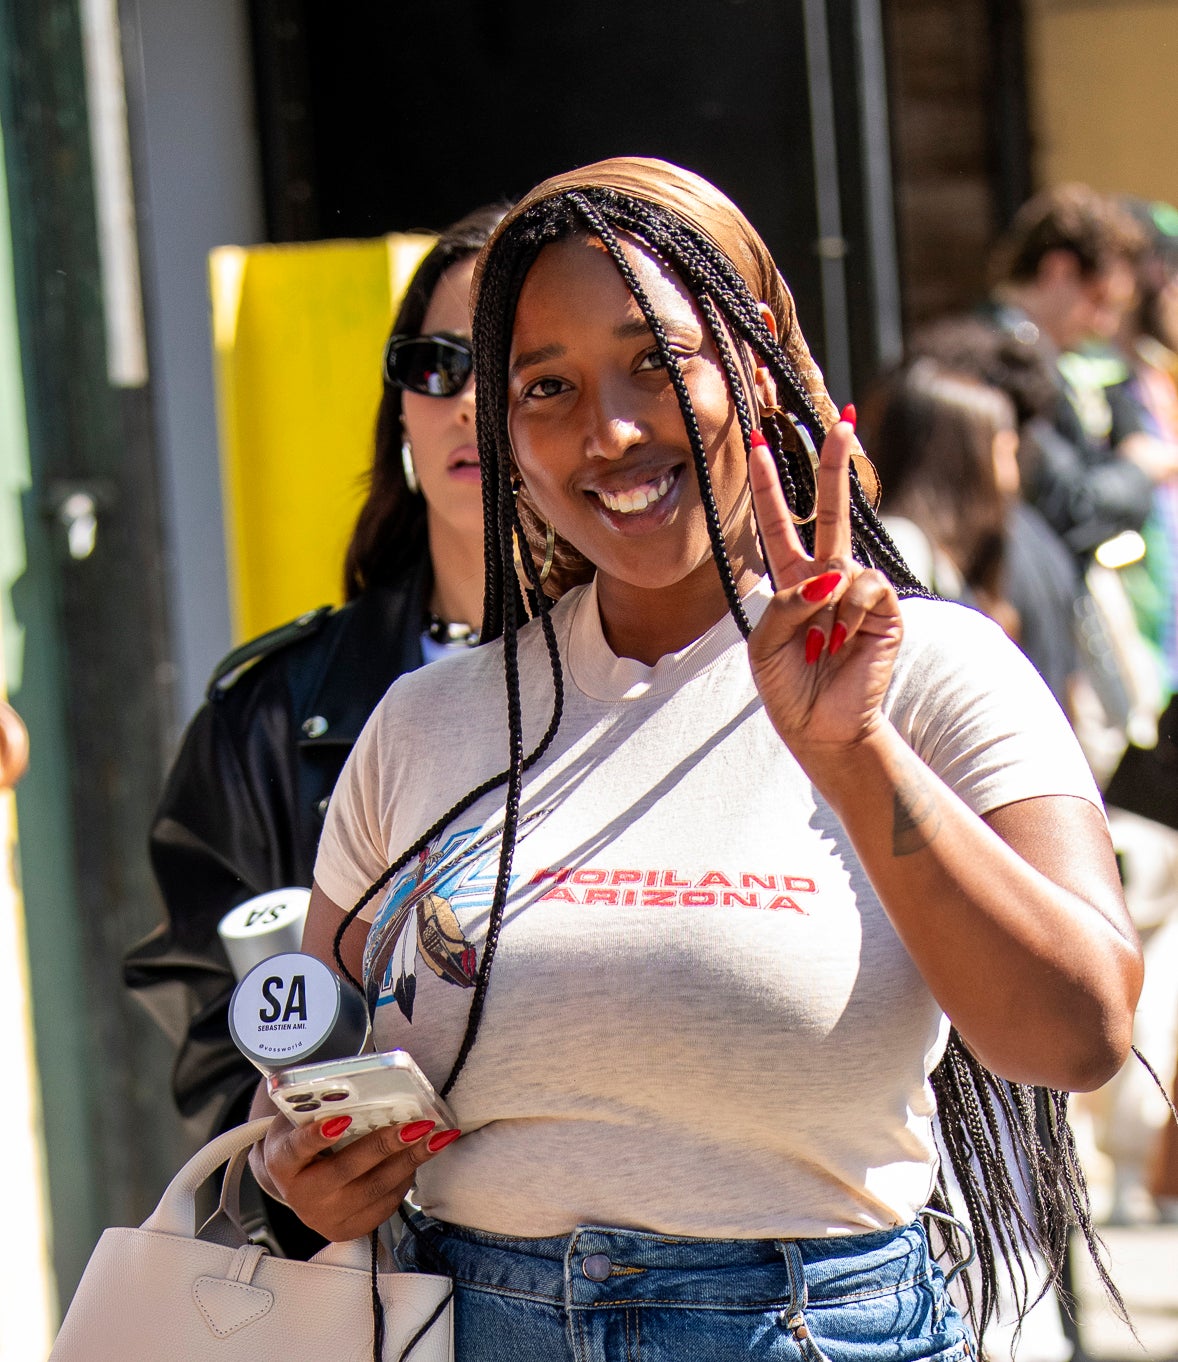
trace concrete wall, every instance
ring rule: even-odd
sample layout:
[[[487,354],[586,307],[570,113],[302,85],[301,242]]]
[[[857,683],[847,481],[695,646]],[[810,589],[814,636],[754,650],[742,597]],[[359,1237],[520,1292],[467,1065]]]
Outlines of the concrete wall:
[[[178,4],[171,0],[126,0],[122,7],[128,83],[137,94],[138,128],[136,170],[152,381],[156,404],[165,536],[170,559],[169,598],[176,669],[177,720],[185,723],[199,703],[211,669],[232,644],[218,459],[209,319],[208,252],[224,244],[251,245],[263,239],[260,167],[256,136],[246,0],[202,0],[196,4]]]

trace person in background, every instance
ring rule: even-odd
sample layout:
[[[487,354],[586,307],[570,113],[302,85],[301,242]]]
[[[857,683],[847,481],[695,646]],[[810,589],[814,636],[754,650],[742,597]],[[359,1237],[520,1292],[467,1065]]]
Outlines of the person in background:
[[[1160,447],[1159,460],[1178,452],[1178,209],[1163,203],[1128,200],[1124,204],[1140,224],[1147,243],[1138,260],[1136,306],[1126,315],[1118,340],[1127,368],[1121,380],[1108,388],[1113,435],[1136,424]],[[1155,487],[1152,511],[1144,525],[1145,556],[1122,573],[1139,628],[1155,654],[1165,700],[1178,691],[1178,471]]]
[[[919,330],[909,344],[910,363],[925,357],[937,365],[1000,391],[1010,401],[1017,431],[1016,469],[1004,462],[1007,488],[1017,479],[1020,495],[1008,497],[1005,503],[1003,594],[1017,616],[1017,643],[1050,688],[1065,713],[1071,715],[1073,687],[1079,666],[1074,627],[1076,604],[1082,588],[1079,562],[1036,508],[1021,493],[1028,474],[1024,468],[1042,442],[1054,439],[1050,417],[1057,400],[1056,381],[1040,347],[978,315],[943,318]]]
[[[1091,340],[1111,341],[1134,302],[1136,261],[1144,245],[1143,234],[1131,215],[1112,200],[1083,185],[1072,184],[1046,189],[1024,204],[995,248],[991,264],[993,287],[987,313],[997,324],[1040,351],[1051,366],[1056,392],[1050,425],[1037,429],[1023,457],[1024,494],[1084,563],[1099,545],[1124,530],[1139,530],[1151,511],[1154,487],[1178,471],[1178,456],[1155,441],[1141,437],[1143,421],[1132,422],[1112,436],[1110,414],[1098,390],[1070,357]]]
[[[1151,823],[1137,829],[1139,860],[1148,848],[1151,887],[1156,891],[1138,910],[1154,983],[1137,1015],[1142,1046],[1172,1049],[1178,994],[1174,985],[1178,960],[1178,636],[1178,476],[1156,487],[1153,510],[1142,529],[1145,554],[1120,572],[1137,625],[1157,667],[1161,698],[1157,740],[1151,749],[1129,745],[1108,786],[1109,802]],[[1173,449],[1178,447],[1178,209],[1168,204],[1128,198],[1124,205],[1142,227],[1148,243],[1137,264],[1137,305],[1127,319],[1119,340],[1127,365],[1127,375],[1107,393],[1115,429],[1127,412],[1146,411],[1149,435]],[[1159,1219],[1178,1224],[1178,1126],[1165,1119],[1154,1147],[1118,1164],[1119,1195],[1113,1209],[1126,1219],[1139,1217],[1145,1201],[1133,1198],[1133,1178],[1143,1179]],[[1170,1082],[1171,1100],[1178,1101],[1178,1062]]]
[[[478,640],[483,590],[482,494],[476,445],[469,302],[474,258],[504,210],[486,206],[445,230],[415,272],[395,319],[385,354],[385,386],[378,412],[369,488],[344,559],[345,606],[319,609],[234,651],[219,665],[173,765],[150,832],[150,855],[168,918],[125,957],[124,980],[178,1046],[171,1092],[181,1115],[206,1121],[211,1134],[243,1121],[259,1074],[236,1048],[228,1030],[227,1007],[235,980],[216,932],[218,921],[237,904],[272,889],[309,885],[329,795],[369,714],[396,677]]]
[[[956,372],[926,356],[902,366],[883,381],[878,397],[865,405],[862,426],[884,492],[880,517],[909,565],[925,585],[944,598],[975,606],[997,621],[1017,642],[1020,622],[1004,591],[1008,507],[1018,495],[1017,434],[1013,404],[1002,392],[965,373]]]

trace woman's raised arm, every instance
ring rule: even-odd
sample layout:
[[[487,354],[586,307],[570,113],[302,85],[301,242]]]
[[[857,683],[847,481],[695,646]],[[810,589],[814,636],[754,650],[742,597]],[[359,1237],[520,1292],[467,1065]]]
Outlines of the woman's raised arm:
[[[902,635],[899,603],[888,579],[852,560],[849,512],[849,461],[854,442],[852,427],[841,421],[830,430],[822,453],[815,555],[806,554],[797,536],[768,453],[754,447],[750,473],[760,530],[778,591],[749,640],[750,661],[766,710],[782,738],[841,821],[893,925],[941,1006],[983,1064],[1010,1080],[1073,1090],[1091,1089],[1109,1079],[1127,1056],[1142,973],[1141,951],[1122,898],[1111,842],[1100,810],[1083,799],[1061,795],[1019,801],[978,818],[908,746],[881,709]]]

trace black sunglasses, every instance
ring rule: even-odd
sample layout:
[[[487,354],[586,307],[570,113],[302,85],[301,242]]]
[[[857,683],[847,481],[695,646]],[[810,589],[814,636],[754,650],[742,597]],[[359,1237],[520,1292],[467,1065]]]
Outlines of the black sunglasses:
[[[383,362],[383,372],[386,383],[428,397],[448,398],[460,394],[473,372],[473,357],[470,342],[455,336],[438,334],[419,336],[391,336],[385,347]]]

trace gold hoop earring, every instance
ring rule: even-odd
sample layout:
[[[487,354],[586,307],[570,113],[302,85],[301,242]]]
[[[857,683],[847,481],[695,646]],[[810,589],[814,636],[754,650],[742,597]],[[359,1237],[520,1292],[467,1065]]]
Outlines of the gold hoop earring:
[[[538,580],[542,587],[547,580],[553,566],[555,550],[555,530],[551,523],[545,521],[546,532],[545,555],[543,565]]]
[[[769,407],[759,403],[761,415],[770,419],[782,417],[789,421],[797,433],[800,441],[809,457],[815,481],[815,508],[807,518],[801,519],[789,512],[796,525],[811,523],[816,517],[816,499],[819,456],[808,430],[798,419],[778,406]],[[878,511],[882,495],[882,485],[878,473],[869,457],[861,449],[851,455],[851,466],[866,500],[874,513]]]
[[[553,525],[545,523],[546,532],[545,555],[542,567],[538,576],[538,584],[541,588],[549,577],[554,562],[555,546],[555,531]],[[524,577],[523,559],[522,554],[526,551],[530,556],[531,550],[525,538],[517,531],[513,533],[513,556],[517,571]]]
[[[555,552],[555,530],[551,523],[545,521],[546,540],[543,564],[538,577],[538,584],[542,587],[549,577],[553,565]],[[522,552],[530,552],[530,548],[521,531],[517,530],[513,532],[513,554],[516,568],[522,575],[523,571]],[[513,498],[517,499],[523,486],[522,479],[517,477],[513,479],[511,486]]]
[[[806,525],[817,519],[817,503],[819,460],[818,451],[808,430],[802,422],[790,412],[780,412],[793,428],[810,462],[814,481],[813,509],[807,517],[798,517],[790,507],[791,518],[796,525]]]
[[[411,445],[407,436],[402,441],[401,450],[402,466],[406,484],[410,494],[419,494],[421,490],[420,483],[414,463]]]

